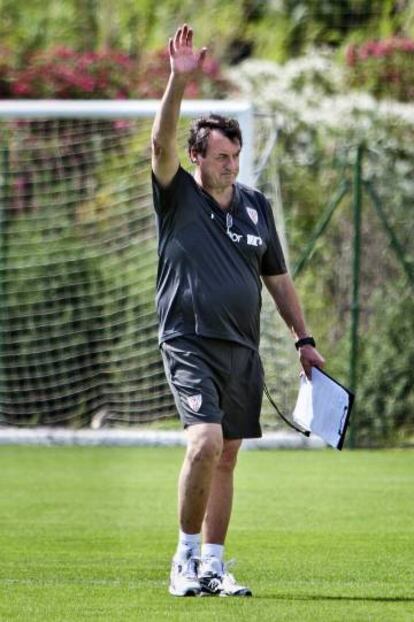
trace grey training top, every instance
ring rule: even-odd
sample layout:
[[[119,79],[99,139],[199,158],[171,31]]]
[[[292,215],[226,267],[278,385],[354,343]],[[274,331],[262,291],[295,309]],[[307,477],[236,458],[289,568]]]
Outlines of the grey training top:
[[[211,195],[202,189],[190,174],[180,166],[170,185],[164,190],[153,175],[153,197],[157,220],[159,265],[158,269],[156,302],[159,319],[159,343],[181,336],[190,334],[232,341],[254,349],[258,348],[260,339],[261,275],[272,275],[286,273],[286,268],[270,205],[264,196],[258,191],[239,183],[235,184],[232,204],[228,210],[223,210]]]

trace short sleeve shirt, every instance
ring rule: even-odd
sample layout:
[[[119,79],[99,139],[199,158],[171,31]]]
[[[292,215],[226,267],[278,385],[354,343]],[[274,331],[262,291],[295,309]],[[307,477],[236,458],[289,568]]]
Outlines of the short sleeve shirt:
[[[228,210],[223,210],[212,196],[202,189],[191,175],[180,166],[170,185],[162,189],[153,174],[153,195],[157,226],[159,262],[156,289],[156,303],[159,320],[159,343],[188,334],[232,341],[254,349],[258,349],[260,336],[261,276],[281,274],[287,271],[270,204],[260,192],[239,183],[235,183],[232,204]]]

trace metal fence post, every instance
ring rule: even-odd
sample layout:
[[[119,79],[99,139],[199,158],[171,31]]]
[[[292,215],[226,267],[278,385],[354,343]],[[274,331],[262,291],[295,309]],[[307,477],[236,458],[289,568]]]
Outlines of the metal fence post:
[[[7,216],[7,189],[9,161],[9,152],[7,143],[2,146],[1,152],[0,169],[0,421],[3,421],[3,403],[4,381],[4,354],[3,341],[4,319],[6,299],[5,276],[5,260]]]
[[[353,180],[353,253],[352,276],[352,294],[351,317],[351,343],[349,377],[349,385],[352,391],[356,391],[357,383],[359,344],[359,330],[360,304],[360,269],[361,247],[362,193],[362,175],[363,145],[359,144],[357,148]],[[350,446],[353,448],[356,444],[356,439],[355,410],[353,414],[353,418],[350,428]]]

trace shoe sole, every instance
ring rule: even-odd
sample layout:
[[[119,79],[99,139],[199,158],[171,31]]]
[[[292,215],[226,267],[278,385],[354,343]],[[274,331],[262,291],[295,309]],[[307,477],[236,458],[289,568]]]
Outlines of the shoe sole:
[[[225,597],[232,598],[248,598],[252,597],[252,593],[250,592],[244,592],[232,594],[227,593],[223,592],[205,592],[201,591],[200,593],[200,597],[220,597],[227,598]]]
[[[201,590],[200,595],[202,597],[212,597],[216,596],[225,597],[237,597],[241,598],[246,597],[252,597],[252,592],[247,588],[241,589],[240,591],[233,593],[229,593],[222,590],[212,591],[201,586]]]
[[[194,589],[187,590],[186,592],[182,593],[177,592],[175,591],[171,588],[169,588],[169,593],[174,596],[179,597],[195,597],[199,595],[200,594],[200,590]]]

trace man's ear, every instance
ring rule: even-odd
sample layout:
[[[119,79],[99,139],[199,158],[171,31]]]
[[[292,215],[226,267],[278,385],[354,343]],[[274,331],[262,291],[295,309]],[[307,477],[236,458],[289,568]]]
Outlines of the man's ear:
[[[192,149],[190,152],[190,158],[192,163],[194,164],[198,164],[199,162],[199,154],[195,151]]]

